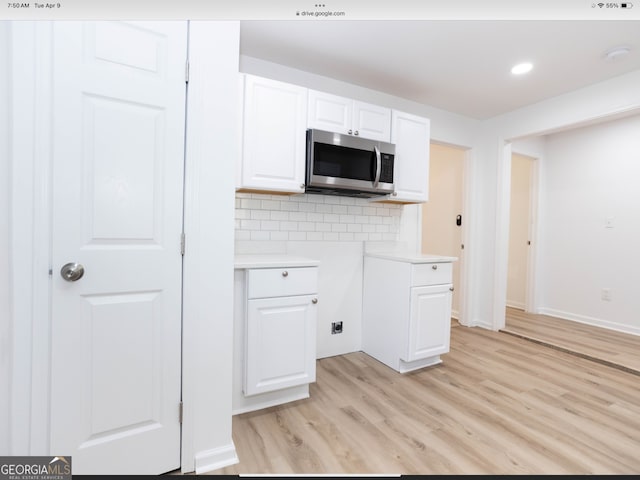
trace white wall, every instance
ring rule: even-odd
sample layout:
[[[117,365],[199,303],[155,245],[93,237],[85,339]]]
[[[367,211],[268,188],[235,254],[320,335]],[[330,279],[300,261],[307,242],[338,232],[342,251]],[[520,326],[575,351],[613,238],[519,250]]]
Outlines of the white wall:
[[[9,43],[8,24],[0,21],[0,456],[9,455],[10,437],[10,377],[12,352],[11,335],[10,291],[9,248],[10,176],[9,153],[9,100],[8,91],[9,53],[8,49]]]
[[[640,334],[640,297],[638,293],[640,261],[640,189],[638,183],[640,174],[640,115],[547,136],[544,176],[544,188],[541,192],[544,206],[540,214],[541,234],[541,284],[542,313],[558,316],[632,333]],[[602,300],[601,295],[603,288],[611,289],[611,301]],[[612,228],[607,227],[607,220],[611,220]]]
[[[476,174],[473,179],[475,217],[472,227],[478,231],[474,241],[477,254],[473,258],[469,280],[471,313],[473,324],[486,326],[496,330],[504,326],[504,306],[506,302],[506,288],[508,237],[509,189],[511,146],[510,141],[550,133],[603,120],[640,112],[640,69],[633,72],[525,107],[482,123],[474,150]],[[487,271],[493,278],[493,283],[486,282]]]

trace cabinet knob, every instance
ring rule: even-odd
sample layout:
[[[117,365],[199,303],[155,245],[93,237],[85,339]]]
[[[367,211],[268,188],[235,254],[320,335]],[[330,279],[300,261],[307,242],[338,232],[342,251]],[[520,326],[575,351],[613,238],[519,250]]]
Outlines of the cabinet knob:
[[[300,189],[303,190],[305,189],[305,184],[300,184]]]
[[[359,135],[359,131],[356,130],[354,133],[354,135],[358,136]]]
[[[392,194],[393,196],[397,196],[397,192],[395,190]]]
[[[449,290],[453,292],[454,291],[454,287],[450,287]]]
[[[285,277],[289,276],[288,275],[288,270],[287,272],[286,270],[282,272],[282,276]]]
[[[432,265],[432,269],[435,270],[437,270],[438,267],[437,264],[433,264],[435,265]]]
[[[318,299],[314,297],[312,300],[313,305],[314,304],[317,304],[318,303]]]
[[[348,131],[348,135],[349,133],[351,135],[353,132],[350,128]]]

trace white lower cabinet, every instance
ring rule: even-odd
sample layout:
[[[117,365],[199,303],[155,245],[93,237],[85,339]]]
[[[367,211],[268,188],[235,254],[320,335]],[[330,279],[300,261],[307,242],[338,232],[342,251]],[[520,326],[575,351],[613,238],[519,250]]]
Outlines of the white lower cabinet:
[[[384,258],[366,256],[364,262],[363,306],[363,351],[394,369],[402,373],[441,363],[441,355],[449,352],[452,291],[452,258],[415,255]]]
[[[410,316],[408,326],[408,334],[407,349],[401,356],[401,361],[410,362],[437,356],[449,352],[450,338],[450,322],[452,293],[450,284],[414,287],[410,288]]]
[[[317,310],[316,306],[317,300],[314,295],[252,299],[248,301],[245,362],[244,393],[247,396],[315,382],[315,327]]]
[[[282,266],[259,267],[260,262],[250,263],[251,268],[240,268],[236,266],[234,287],[235,293],[233,407],[234,414],[255,410],[309,397],[309,384],[316,381],[316,333],[318,290],[318,266],[300,264],[299,260],[294,264],[302,266],[292,266],[283,261]],[[273,265],[273,259],[268,264]]]

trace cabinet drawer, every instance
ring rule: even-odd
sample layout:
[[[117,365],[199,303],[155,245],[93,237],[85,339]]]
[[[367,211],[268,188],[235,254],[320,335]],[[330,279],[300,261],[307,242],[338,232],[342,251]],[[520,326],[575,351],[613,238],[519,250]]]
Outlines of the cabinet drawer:
[[[414,264],[412,265],[411,286],[419,286],[445,284],[452,283],[452,263],[447,262],[445,263],[428,263]]]
[[[248,298],[260,298],[312,294],[317,293],[317,267],[297,267],[293,268],[278,268],[250,269],[247,273],[247,288]]]

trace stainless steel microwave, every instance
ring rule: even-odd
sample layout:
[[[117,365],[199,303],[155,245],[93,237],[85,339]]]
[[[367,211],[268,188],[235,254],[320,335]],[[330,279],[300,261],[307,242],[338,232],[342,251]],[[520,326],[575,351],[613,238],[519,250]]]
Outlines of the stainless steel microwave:
[[[394,191],[394,176],[395,144],[315,129],[308,129],[306,141],[306,169],[305,192],[370,198],[390,194]]]

